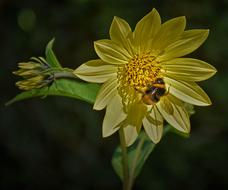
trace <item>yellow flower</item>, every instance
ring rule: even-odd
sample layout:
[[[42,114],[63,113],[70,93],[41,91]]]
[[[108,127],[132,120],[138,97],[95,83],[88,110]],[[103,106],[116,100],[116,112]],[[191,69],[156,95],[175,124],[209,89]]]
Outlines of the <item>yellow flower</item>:
[[[216,73],[216,69],[212,66],[202,61],[191,58],[181,58],[197,49],[207,38],[209,31],[201,29],[185,30],[185,26],[186,22],[185,17],[178,17],[161,24],[161,20],[158,12],[154,9],[139,21],[136,26],[133,32],[128,23],[124,20],[115,16],[110,28],[110,36],[111,40],[106,39],[96,41],[94,44],[95,50],[100,59],[89,61],[82,65],[74,71],[75,75],[85,81],[99,83],[104,83],[101,88],[98,94],[94,105],[94,109],[99,110],[106,108],[106,112],[103,123],[103,137],[109,136],[123,126],[127,146],[131,145],[136,139],[138,135],[142,125],[148,135],[154,143],[158,143],[162,137],[164,120],[181,132],[190,133],[190,126],[189,115],[186,110],[185,106],[185,102],[193,105],[204,106],[210,105],[211,102],[207,94],[195,83],[209,78]],[[161,93],[161,89],[165,89],[165,93]],[[159,80],[161,84],[157,84]]]

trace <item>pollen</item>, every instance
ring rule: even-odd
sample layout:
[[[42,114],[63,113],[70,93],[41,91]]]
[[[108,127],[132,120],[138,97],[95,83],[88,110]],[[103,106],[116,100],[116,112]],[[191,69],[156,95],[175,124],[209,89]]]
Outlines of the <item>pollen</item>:
[[[132,59],[131,58],[127,64],[119,66],[117,75],[119,84],[119,88],[118,90],[121,96],[127,98],[128,100],[132,93],[129,92],[134,92],[136,88],[137,89],[142,89],[146,87],[151,85],[159,76],[161,68],[161,67],[158,60],[157,62],[155,55],[154,57],[151,53],[143,53],[139,55],[135,55]]]

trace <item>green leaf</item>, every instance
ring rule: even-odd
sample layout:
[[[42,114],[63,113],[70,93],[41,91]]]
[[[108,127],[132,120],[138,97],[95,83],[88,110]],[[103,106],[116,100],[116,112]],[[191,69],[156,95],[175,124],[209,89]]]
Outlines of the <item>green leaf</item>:
[[[39,89],[35,89],[28,91],[23,92],[19,94],[11,100],[5,104],[7,105],[7,106],[19,101],[35,97],[43,97],[43,98],[47,96],[62,96],[79,99],[87,102],[92,104],[95,100],[98,91],[100,87],[100,85],[96,84],[81,82],[75,80],[65,79],[59,79],[55,81],[54,81],[52,85],[50,87],[46,87]]]
[[[54,42],[55,39],[54,38],[47,44],[45,53],[46,55],[46,59],[49,65],[56,68],[61,68],[61,66],[54,53],[52,49]]]
[[[142,131],[139,136],[137,140],[128,150],[128,161],[129,175],[135,178],[138,176],[143,166],[151,153],[154,149],[156,145],[156,144],[153,143],[146,134]],[[112,165],[115,171],[120,178],[122,181],[123,179],[123,174],[122,159],[122,155],[120,146],[118,146],[115,151],[112,158]],[[170,130],[170,126],[166,126],[163,135],[164,135]]]

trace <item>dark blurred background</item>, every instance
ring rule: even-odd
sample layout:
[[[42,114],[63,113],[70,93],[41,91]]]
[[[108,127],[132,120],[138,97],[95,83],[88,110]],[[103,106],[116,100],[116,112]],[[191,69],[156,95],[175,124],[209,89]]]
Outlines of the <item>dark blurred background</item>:
[[[0,0],[0,84],[1,88],[0,115],[0,190],[38,190],[42,189],[59,190],[112,190],[121,189],[121,184],[110,164],[112,153],[118,142],[118,135],[103,139],[101,135],[101,125],[104,112],[96,112],[92,110],[92,105],[73,99],[61,97],[48,97],[44,99],[32,99],[17,103],[9,107],[5,107],[4,103],[20,92],[13,84],[19,79],[12,75],[12,71],[17,69],[17,62],[26,61],[32,56],[44,56],[45,46],[51,38],[56,37],[54,49],[62,65],[66,67],[75,68],[85,61],[96,58],[93,48],[93,41],[98,39],[107,38],[110,25],[114,15],[125,18],[133,28],[137,22],[154,7],[158,10],[164,21],[173,17],[184,15],[187,17],[187,28],[210,28],[209,38],[203,46],[190,56],[209,62],[218,69],[218,73],[211,79],[201,83],[212,99],[213,105],[208,107],[196,107],[196,113],[191,119],[192,129],[190,138],[184,139],[173,134],[167,135],[156,148],[146,163],[135,185],[135,190],[177,190],[181,189],[190,190],[228,189],[228,86],[228,54],[226,45],[228,44],[228,0],[141,0],[42,0],[36,1]]]

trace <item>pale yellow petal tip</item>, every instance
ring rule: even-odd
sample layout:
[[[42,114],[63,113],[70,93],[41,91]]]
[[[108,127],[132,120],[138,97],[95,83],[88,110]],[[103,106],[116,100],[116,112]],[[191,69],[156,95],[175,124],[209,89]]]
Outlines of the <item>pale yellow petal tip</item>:
[[[93,42],[94,46],[95,49],[96,47],[99,43],[100,40],[97,40]]]
[[[103,130],[102,135],[103,136],[101,137],[106,138],[112,135],[114,133],[105,133]]]
[[[153,8],[151,11],[151,12],[156,11],[157,12],[156,8]]]
[[[110,134],[105,134],[103,131],[102,133],[102,138],[106,138],[110,136],[112,135]]]
[[[217,70],[213,65],[209,64],[210,68],[209,67],[210,71],[211,74],[209,78],[215,75],[218,71]]]
[[[210,30],[208,29],[203,29],[204,35],[205,35],[205,39],[207,39],[209,35]]]
[[[180,28],[182,28],[183,32],[186,26],[186,17],[184,16],[178,16],[180,17],[176,17],[172,19],[168,20],[164,23],[162,25],[164,26],[168,24],[174,27],[174,26]]]
[[[205,93],[204,98],[204,99],[201,106],[208,106],[212,105],[212,102],[209,96]]]
[[[114,16],[112,21],[109,33],[111,34],[111,29],[113,24],[119,20],[119,17],[118,16]]]
[[[171,126],[173,127],[180,132],[185,134],[189,134],[191,130],[190,124],[189,126],[185,126],[181,128],[178,127],[178,128],[175,126]]]
[[[93,105],[93,110],[95,110],[99,111],[104,109],[108,106],[103,104],[102,104],[100,100],[97,98],[96,97],[95,103]]]
[[[212,105],[211,99],[208,97],[207,98],[202,106],[208,106]]]
[[[95,104],[94,103],[93,110],[97,110],[98,111],[104,109],[102,108],[101,108]]]
[[[164,23],[162,24],[165,24],[169,22],[179,22],[177,23],[181,25],[182,24],[184,26],[186,26],[186,17],[184,16],[179,16],[174,18],[173,18],[169,20],[168,20]]]
[[[161,140],[161,138],[159,139],[151,139],[154,144],[158,144]]]
[[[190,134],[191,128],[190,126],[185,130],[187,131],[183,131],[183,133],[187,134],[185,135]]]
[[[214,66],[211,65],[211,70],[212,68],[211,72],[212,70],[212,75],[211,76],[215,75],[218,71],[217,70]]]
[[[118,31],[118,27],[119,27],[121,26],[116,26],[120,24],[118,23],[125,22],[125,20],[117,16],[114,16],[111,24],[110,30],[109,33],[111,37],[112,35],[111,36],[112,33],[111,32],[115,27]]]
[[[178,130],[180,133],[181,134],[184,136],[189,136],[190,134],[190,128],[188,129]]]
[[[100,45],[103,40],[98,40],[94,41],[94,47],[96,51],[96,47]]]
[[[189,121],[189,126],[188,124],[185,128],[184,127],[182,132],[185,134],[190,134],[191,129],[191,125]]]
[[[97,110],[98,111],[103,109],[107,106],[103,107],[105,106],[101,103],[104,97],[99,97],[97,94],[97,96],[94,103],[93,108],[93,110]],[[98,95],[100,92],[99,90]]]
[[[125,143],[127,147],[131,146],[136,140],[138,136],[138,133],[135,127],[136,126],[131,126],[129,125],[125,127],[124,128]]]
[[[120,127],[117,125],[116,127],[106,128],[108,127],[104,125],[104,124],[103,122],[102,131],[102,137],[105,138],[106,138],[112,135],[117,131],[118,131]]]
[[[146,132],[147,135],[154,144],[158,144],[161,140],[162,138],[162,134],[158,136],[154,136],[153,134],[148,134],[148,132]],[[151,126],[154,127],[156,126]]]
[[[156,8],[153,8],[152,11],[154,11],[158,12]]]
[[[116,16],[114,16],[113,21],[118,21],[116,20],[122,19],[120,17]]]
[[[179,19],[181,23],[182,22],[185,26],[186,24],[186,17],[184,16],[180,16],[173,19]]]
[[[93,110],[95,110],[99,111],[105,109],[107,105],[104,105],[102,101],[104,98],[105,97],[98,97],[97,95],[95,102],[93,106]]]
[[[209,99],[208,105],[205,106],[209,106],[212,105],[211,99],[210,101]]]
[[[153,8],[151,11],[151,13],[155,13],[159,15],[159,13],[156,8]]]
[[[183,25],[185,26],[184,29],[186,26],[186,17],[184,16],[179,17],[182,19]]]
[[[102,133],[102,137],[105,138],[109,137],[114,134],[117,130],[118,129],[114,130],[114,128],[112,132],[109,131],[107,132],[103,130]]]
[[[129,141],[126,141],[126,146],[128,147],[134,144],[137,138],[134,139]]]
[[[211,100],[210,99],[205,102],[202,102],[196,106],[204,106],[202,107],[207,106],[211,106],[212,104]]]
[[[186,20],[186,16],[181,16],[178,18],[183,19],[184,23]]]
[[[186,133],[186,134],[190,134],[191,130],[190,126],[188,130]]]

